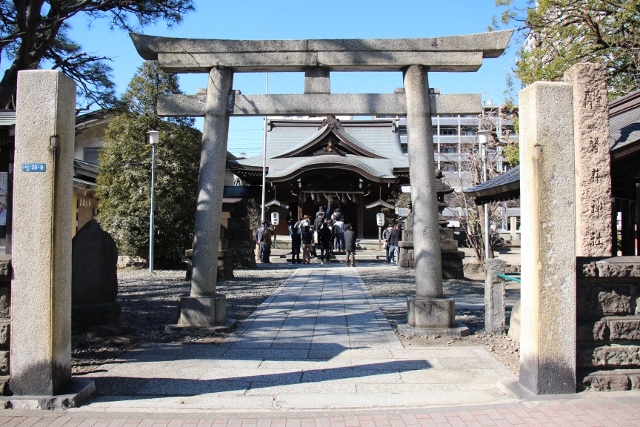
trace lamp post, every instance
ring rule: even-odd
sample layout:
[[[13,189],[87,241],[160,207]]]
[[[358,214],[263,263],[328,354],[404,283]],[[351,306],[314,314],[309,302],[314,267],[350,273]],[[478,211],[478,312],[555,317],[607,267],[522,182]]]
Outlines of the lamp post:
[[[479,147],[481,151],[482,167],[483,172],[482,176],[483,182],[487,182],[487,146],[489,139],[490,131],[484,130],[480,130],[477,134]],[[484,239],[485,259],[489,258],[490,250],[490,238],[489,219],[488,208],[487,204],[484,204]]]
[[[264,117],[264,129],[262,151],[263,156],[262,163],[262,190],[261,213],[261,225],[265,220],[265,207],[266,185],[266,167],[267,155],[266,151],[267,147],[267,131],[268,122],[266,114]],[[268,73],[266,73],[266,94],[268,94]]]
[[[152,147],[152,157],[151,180],[151,193],[150,216],[149,239],[149,272],[153,272],[154,268],[154,197],[155,177],[156,155],[156,148],[159,141],[159,131],[152,130],[147,132],[149,136],[149,142]]]

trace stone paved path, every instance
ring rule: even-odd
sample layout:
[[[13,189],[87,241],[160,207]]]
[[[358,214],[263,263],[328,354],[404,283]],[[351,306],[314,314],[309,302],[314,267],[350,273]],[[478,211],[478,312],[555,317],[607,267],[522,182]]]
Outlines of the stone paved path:
[[[102,393],[82,407],[61,411],[0,410],[0,427],[330,427],[529,426],[640,426],[640,392],[585,393],[557,396],[536,396],[517,399],[502,394],[496,387],[497,380],[514,377],[481,348],[403,348],[354,269],[317,267],[299,270],[272,296],[223,345],[154,345],[129,353],[122,363],[106,365],[94,376]]]
[[[512,402],[514,398],[503,393],[497,386],[499,380],[514,376],[482,348],[404,348],[354,268],[321,266],[298,270],[270,297],[221,345],[153,345],[127,354],[122,363],[106,365],[102,371],[93,375],[101,395],[93,399],[82,408],[120,408],[147,410],[175,408],[201,410],[305,410],[369,408],[419,407],[445,405]]]

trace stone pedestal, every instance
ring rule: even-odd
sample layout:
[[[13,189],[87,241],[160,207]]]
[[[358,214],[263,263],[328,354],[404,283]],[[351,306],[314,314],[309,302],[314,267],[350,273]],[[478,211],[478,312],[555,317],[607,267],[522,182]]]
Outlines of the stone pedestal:
[[[455,321],[455,301],[451,298],[425,298],[407,297],[407,324],[403,325],[398,325],[398,330],[402,335],[409,336],[430,336],[437,335],[460,336],[465,336],[469,335],[469,329],[461,323]]]
[[[234,268],[251,269],[256,269],[255,250],[255,243],[253,234],[247,218],[248,214],[248,209],[246,201],[242,200],[234,203],[230,211],[230,217],[227,223],[228,231],[227,235],[228,249],[230,253],[231,262]]]
[[[438,218],[440,243],[441,263],[442,279],[464,279],[463,261],[465,256],[463,251],[458,251],[458,243],[454,238],[454,230],[446,227],[448,221],[442,216],[442,212],[447,205],[444,201],[444,196],[454,190],[442,181],[442,172],[439,170],[435,170],[436,183]],[[399,243],[399,255],[398,268],[415,268],[415,254],[413,240],[413,224],[412,217],[409,217],[406,222],[406,227],[402,233],[402,239]]]
[[[14,275],[11,290],[11,389],[14,394],[22,396],[29,395],[51,396],[62,393],[71,382],[71,332],[72,206],[74,130],[75,120],[75,83],[58,71],[20,71],[18,78],[18,94],[14,186],[14,216],[17,220],[13,226],[13,262]]]
[[[180,316],[177,327],[193,327],[208,328],[225,323],[226,319],[226,296],[222,294],[218,294],[212,297],[183,297],[180,301]]]
[[[632,256],[610,258],[577,258],[577,342],[578,386],[579,390],[600,391],[620,391],[640,389],[640,369],[638,365],[638,353],[640,349],[640,301],[637,297],[640,293],[640,257]]]

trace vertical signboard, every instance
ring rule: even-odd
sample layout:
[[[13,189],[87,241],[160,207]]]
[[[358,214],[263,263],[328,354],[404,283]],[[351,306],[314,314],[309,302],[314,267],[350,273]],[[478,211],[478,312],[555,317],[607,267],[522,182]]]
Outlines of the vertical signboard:
[[[8,182],[8,176],[9,176],[8,172],[0,172],[0,226],[6,226],[7,210],[7,204]]]

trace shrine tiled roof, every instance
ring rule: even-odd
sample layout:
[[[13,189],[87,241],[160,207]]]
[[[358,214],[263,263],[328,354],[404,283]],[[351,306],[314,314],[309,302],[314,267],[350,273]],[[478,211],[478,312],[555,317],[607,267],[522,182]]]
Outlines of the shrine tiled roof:
[[[610,147],[613,154],[620,151],[623,151],[629,146],[640,141],[640,91],[635,91],[615,101],[610,104]]]
[[[399,136],[395,129],[394,120],[356,121],[342,122],[334,132],[339,139],[347,140],[349,146],[356,151],[340,155],[336,154],[306,155],[299,154],[307,147],[312,148],[314,143],[320,140],[327,131],[327,124],[323,126],[319,121],[271,121],[271,129],[267,134],[267,165],[268,169],[267,180],[283,180],[291,178],[300,170],[314,168],[346,168],[358,171],[374,181],[388,181],[395,178],[394,168],[408,168],[408,157],[402,153]],[[257,156],[236,161],[241,165],[252,167],[261,167],[263,154]]]
[[[291,158],[285,159],[271,159],[268,177],[271,179],[288,178],[295,176],[296,172],[301,169],[306,170],[319,169],[329,167],[336,167],[345,169],[350,168],[361,171],[367,178],[374,181],[383,180],[395,180],[393,169],[387,159],[365,159],[351,155],[345,156],[341,156],[321,155],[323,156],[305,157],[300,157],[298,161],[294,163],[291,162]]]
[[[483,204],[487,203],[514,199],[519,197],[520,193],[520,178],[519,165],[504,173],[473,187],[463,190],[466,195],[475,198],[476,204]]]

